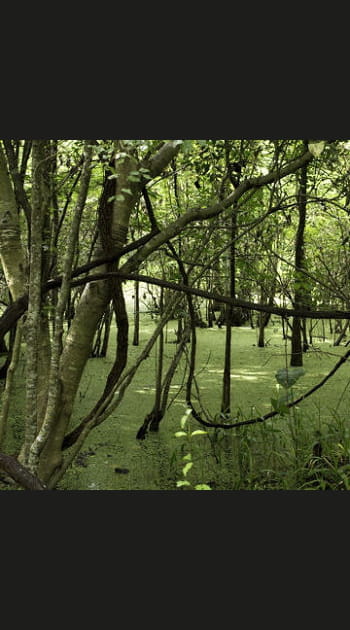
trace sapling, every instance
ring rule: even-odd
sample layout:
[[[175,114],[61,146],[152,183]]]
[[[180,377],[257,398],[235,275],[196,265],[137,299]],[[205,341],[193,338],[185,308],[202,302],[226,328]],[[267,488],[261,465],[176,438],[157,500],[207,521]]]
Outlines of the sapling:
[[[183,479],[177,481],[176,486],[178,488],[182,487],[183,488],[198,490],[211,490],[211,488],[208,484],[201,483],[194,485],[188,480],[187,475],[193,466],[194,465],[193,456],[193,437],[201,435],[207,435],[207,431],[200,429],[192,431],[188,421],[189,417],[191,414],[191,409],[186,409],[185,413],[180,420],[180,424],[181,430],[174,433],[176,438],[185,438],[186,440],[185,444],[187,444],[188,451],[182,458],[184,465],[182,469]]]

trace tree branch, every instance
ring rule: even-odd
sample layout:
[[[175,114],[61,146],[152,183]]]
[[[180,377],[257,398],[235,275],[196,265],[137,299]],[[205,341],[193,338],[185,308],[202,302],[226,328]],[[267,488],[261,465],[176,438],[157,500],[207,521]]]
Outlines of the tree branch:
[[[142,165],[148,167],[153,178],[161,174],[164,169],[177,154],[179,151],[181,145],[181,141],[173,140],[164,144],[155,155],[151,159],[146,162],[143,162]]]
[[[231,423],[213,423],[203,420],[196,410],[194,408],[192,402],[187,402],[188,406],[191,408],[192,414],[197,421],[204,426],[227,429],[237,428],[237,427],[254,424],[266,421],[268,419],[280,414],[280,411],[273,411],[262,416],[247,420]],[[303,401],[324,385],[336,372],[341,366],[350,356],[350,350],[348,350],[339,360],[329,373],[317,384],[297,399],[285,405],[289,409]]]
[[[126,280],[135,280],[171,289],[179,292],[188,293],[234,306],[249,310],[252,310],[275,314],[282,317],[300,317],[320,319],[350,319],[350,311],[330,310],[318,311],[320,310],[304,310],[266,305],[233,298],[182,284],[168,281],[145,275],[133,273],[127,273],[122,270],[117,272],[108,272],[104,274],[94,274],[83,279],[72,281],[72,286],[79,286],[91,281],[102,280],[114,275]]]
[[[218,215],[226,209],[235,204],[247,191],[261,187],[267,184],[281,179],[291,174],[313,159],[313,156],[310,151],[305,151],[302,155],[288,164],[283,168],[276,169],[266,175],[255,178],[249,178],[240,183],[235,190],[231,193],[222,201],[213,204],[204,208],[196,207],[190,209],[168,225],[151,239],[141,248],[123,265],[122,270],[128,272],[139,268],[141,263],[163,244],[176,236],[189,224],[195,221],[201,221],[212,218]]]

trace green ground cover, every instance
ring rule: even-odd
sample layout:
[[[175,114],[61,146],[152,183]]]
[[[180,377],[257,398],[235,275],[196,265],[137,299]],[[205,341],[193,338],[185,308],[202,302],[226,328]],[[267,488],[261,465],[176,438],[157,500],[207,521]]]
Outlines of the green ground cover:
[[[193,437],[176,437],[185,408],[183,375],[186,359],[182,360],[174,378],[169,399],[170,406],[158,433],[149,433],[144,441],[136,440],[136,434],[146,415],[152,410],[157,362],[156,345],[145,362],[141,365],[122,402],[113,415],[91,433],[78,456],[59,486],[59,490],[176,490],[178,480],[183,478],[184,455],[190,451],[193,465],[186,477],[191,484],[204,483],[216,490],[249,489],[348,489],[350,485],[349,464],[350,444],[349,397],[349,369],[347,363],[319,390],[288,414],[275,417],[263,423],[229,431],[209,429],[207,434]],[[278,396],[275,374],[278,369],[286,367],[286,346],[279,325],[270,325],[266,331],[267,347],[257,348],[257,331],[248,327],[234,328],[232,338],[232,417],[248,419],[272,410],[271,399]],[[197,380],[202,404],[212,419],[220,412],[225,330],[216,328],[198,330]],[[293,388],[293,395],[297,397],[319,382],[330,370],[344,351],[344,347],[334,347],[331,336],[324,341],[315,338],[315,345],[304,356],[305,375],[301,377]],[[89,410],[102,391],[105,377],[112,363],[115,346],[113,330],[107,359],[89,359],[75,404],[74,421],[78,422]],[[24,366],[20,366],[16,380],[16,395],[12,404],[7,445],[8,452],[13,451],[22,431],[21,420],[24,399],[23,380]],[[140,346],[129,348],[129,365],[133,364],[155,326],[148,314],[141,317]],[[176,321],[168,324],[165,336],[166,366],[174,354]],[[192,430],[202,428],[190,417],[187,427]]]

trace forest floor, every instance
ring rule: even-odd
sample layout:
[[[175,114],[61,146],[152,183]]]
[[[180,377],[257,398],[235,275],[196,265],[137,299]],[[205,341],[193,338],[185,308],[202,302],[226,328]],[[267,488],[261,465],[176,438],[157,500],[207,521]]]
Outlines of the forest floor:
[[[191,488],[197,483],[204,483],[217,490],[244,489],[350,489],[349,461],[350,449],[350,420],[349,416],[350,378],[347,361],[324,386],[288,414],[277,416],[265,422],[229,431],[209,429],[208,434],[192,437],[176,437],[185,408],[183,374],[186,358],[181,361],[172,384],[168,410],[158,433],[148,433],[145,440],[136,440],[136,433],[153,407],[158,345],[156,344],[147,359],[142,363],[121,404],[105,422],[91,432],[81,451],[59,485],[58,490],[176,490],[178,481],[183,478],[184,455],[191,451],[193,466],[186,476]],[[267,347],[257,348],[257,330],[246,327],[232,328],[232,399],[231,418],[252,419],[271,410],[271,399],[278,397],[276,371],[289,365],[288,350],[279,325],[270,325],[266,331]],[[215,418],[220,412],[225,336],[225,328],[215,328],[197,330],[197,349],[196,376],[201,402],[209,417]],[[293,397],[299,396],[318,383],[331,369],[345,351],[344,346],[334,347],[330,336],[324,340],[314,338],[314,344],[304,356],[305,373],[293,387]],[[77,423],[91,408],[103,389],[104,380],[113,362],[115,347],[115,332],[113,328],[107,358],[89,359],[76,400],[73,423]],[[23,415],[23,386],[24,366],[20,366],[16,382],[17,394],[12,408],[8,439],[10,451],[22,432],[20,419]],[[129,365],[133,364],[156,325],[147,313],[141,316],[139,347],[131,345],[133,329],[130,325]],[[175,339],[176,321],[170,321],[165,332],[165,365],[169,363],[176,348]],[[191,417],[187,425],[191,430],[204,429]],[[321,450],[314,447],[321,442]]]

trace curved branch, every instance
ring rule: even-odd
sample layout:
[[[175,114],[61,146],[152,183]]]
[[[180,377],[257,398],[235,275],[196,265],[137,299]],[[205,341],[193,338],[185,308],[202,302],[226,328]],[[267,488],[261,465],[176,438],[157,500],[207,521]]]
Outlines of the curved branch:
[[[133,273],[126,273],[122,271],[116,272],[107,272],[103,274],[94,274],[81,279],[74,280],[70,283],[72,287],[81,286],[90,282],[100,280],[104,280],[114,275],[124,280],[137,280],[147,283],[165,287],[179,292],[188,293],[234,306],[246,309],[275,314],[282,317],[300,317],[312,319],[350,319],[350,311],[334,310],[326,310],[322,311],[316,310],[290,309],[276,306],[254,303],[238,299],[235,299],[215,293],[196,288],[159,279],[154,277]],[[7,307],[0,319],[0,336],[2,336],[12,328],[20,317],[26,312],[28,304],[28,294],[22,296]],[[63,278],[56,278],[58,279],[48,281],[42,289],[44,293],[60,286]],[[117,255],[119,258],[124,252],[124,250]],[[73,273],[72,278],[77,274]]]
[[[239,299],[236,299],[216,293],[178,283],[172,282],[146,275],[134,273],[126,273],[122,271],[116,272],[108,272],[100,274],[94,274],[82,279],[72,281],[72,286],[80,286],[91,281],[103,280],[109,277],[117,276],[124,280],[135,280],[171,289],[178,292],[188,293],[248,310],[252,310],[274,314],[283,317],[300,317],[320,319],[350,319],[350,311],[332,310],[327,310],[321,311],[317,310],[286,308],[251,302]]]
[[[210,427],[228,429],[236,428],[242,426],[259,423],[280,414],[280,411],[273,411],[262,416],[247,420],[231,423],[211,423],[202,419],[196,410],[195,410],[191,401],[190,400],[187,404],[191,410],[194,417],[199,423],[205,426]],[[303,401],[324,385],[337,371],[341,366],[350,356],[350,350],[348,350],[339,360],[329,373],[317,384],[297,399],[285,405],[288,409],[293,407]]]

